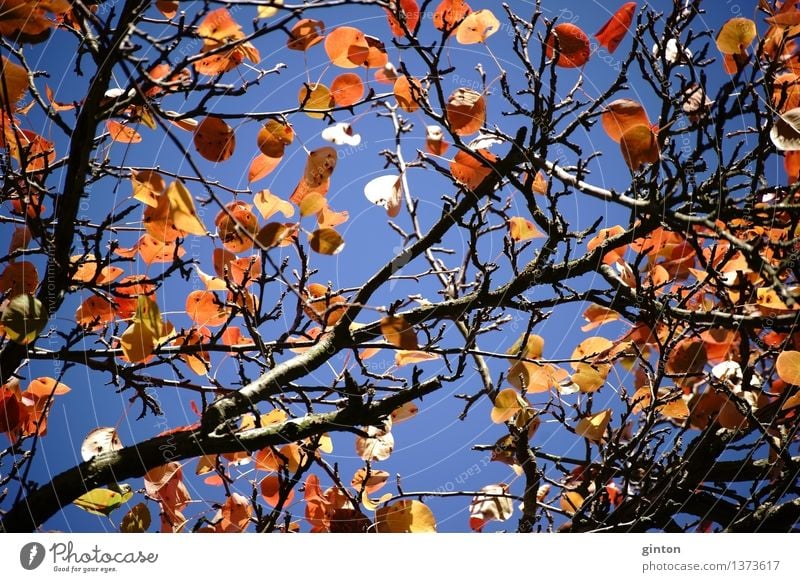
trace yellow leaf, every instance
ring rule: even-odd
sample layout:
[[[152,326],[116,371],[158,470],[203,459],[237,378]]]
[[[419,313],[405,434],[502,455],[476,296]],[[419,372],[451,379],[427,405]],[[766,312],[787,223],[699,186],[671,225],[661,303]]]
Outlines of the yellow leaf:
[[[776,371],[779,378],[788,384],[796,385],[800,386],[800,352],[791,350],[781,352],[776,359]]]
[[[361,498],[361,503],[367,510],[374,511],[378,509],[378,507],[393,497],[391,493],[386,493],[379,498],[380,499],[373,500],[368,497],[368,489],[366,488],[362,491]]]
[[[283,0],[272,0],[271,5],[261,5],[257,6],[257,19],[264,19],[269,18],[275,15],[278,11],[278,7],[283,6]]]
[[[187,233],[199,235],[206,235],[208,232],[198,216],[193,199],[189,191],[181,181],[177,180],[168,187],[165,194],[169,202],[169,216],[175,227]]]
[[[257,193],[254,197],[254,202],[256,207],[259,211],[264,219],[268,219],[276,213],[281,212],[287,218],[293,217],[295,211],[292,204],[271,193],[267,188]]]
[[[380,533],[423,533],[436,531],[436,520],[431,510],[422,502],[415,500],[401,500],[393,504],[381,508],[376,511],[376,530]]]
[[[471,13],[465,18],[456,30],[456,40],[463,45],[467,45],[486,42],[487,38],[499,30],[500,24],[498,20],[490,10],[486,9],[482,9]]]
[[[600,442],[603,438],[612,416],[612,410],[609,408],[587,417],[582,418],[577,424],[575,428],[575,433],[594,442]]]
[[[317,213],[327,206],[327,202],[324,196],[318,192],[312,192],[304,197],[300,203],[300,213],[301,217],[306,217]]]
[[[41,301],[29,293],[24,293],[15,296],[4,307],[0,316],[0,327],[11,341],[23,345],[27,344],[35,340],[45,327],[49,318]]]
[[[157,172],[150,170],[145,170],[139,171],[131,170],[131,179],[133,186],[133,198],[140,201],[149,206],[154,207],[158,207],[158,198],[164,193],[166,186],[163,177]]]
[[[131,498],[133,494],[130,486],[126,484],[119,485],[120,492],[109,489],[101,488],[93,489],[76,499],[73,503],[80,508],[88,512],[96,515],[107,516]]]
[[[400,367],[410,364],[412,364],[439,359],[440,355],[417,350],[397,350],[395,354],[395,366]]]
[[[516,217],[509,218],[509,231],[511,239],[516,242],[520,242],[536,238],[540,238],[544,237],[544,234],[538,230],[532,222],[522,217]]]
[[[499,392],[496,397],[491,412],[491,420],[498,425],[510,419],[526,406],[526,402],[520,397],[516,390],[512,389],[504,389]]]
[[[717,46],[721,53],[730,55],[742,53],[752,42],[755,38],[757,34],[756,23],[747,18],[737,17],[727,21],[720,30],[717,36],[716,41]]]
[[[143,361],[152,355],[157,343],[157,336],[140,323],[132,323],[122,335],[120,339],[120,345],[124,355],[130,362],[134,363]]]
[[[334,255],[340,253],[344,246],[344,240],[338,232],[331,228],[323,228],[312,232],[309,236],[309,243],[312,250],[321,254],[328,255]]]

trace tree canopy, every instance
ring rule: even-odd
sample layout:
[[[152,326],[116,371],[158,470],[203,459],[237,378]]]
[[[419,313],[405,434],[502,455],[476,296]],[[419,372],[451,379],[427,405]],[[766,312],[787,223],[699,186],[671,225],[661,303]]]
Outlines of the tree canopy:
[[[800,9],[795,1],[760,0],[722,8],[695,0],[607,3],[535,1],[506,4],[463,0],[165,1],[0,0],[0,254],[0,434],[0,530],[268,532],[592,531],[794,531],[800,516],[797,443],[800,375],[800,193]]]

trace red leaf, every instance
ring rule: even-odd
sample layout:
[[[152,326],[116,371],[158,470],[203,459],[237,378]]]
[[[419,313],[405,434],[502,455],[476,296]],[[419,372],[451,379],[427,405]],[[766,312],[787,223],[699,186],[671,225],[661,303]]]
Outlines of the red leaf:
[[[637,6],[636,2],[628,2],[618,9],[612,17],[595,35],[598,40],[600,45],[606,47],[610,54],[614,52],[626,34],[632,22]]]

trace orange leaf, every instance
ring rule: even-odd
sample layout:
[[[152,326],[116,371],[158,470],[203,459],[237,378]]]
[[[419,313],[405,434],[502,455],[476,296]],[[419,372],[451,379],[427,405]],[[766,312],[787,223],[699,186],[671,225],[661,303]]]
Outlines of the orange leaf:
[[[71,390],[68,386],[51,377],[38,377],[30,382],[27,389],[27,392],[39,398],[47,398],[53,395],[57,396],[69,393]]]
[[[360,101],[364,93],[364,86],[359,76],[353,73],[343,73],[335,78],[331,85],[331,97],[336,105],[342,107],[348,107],[354,105]]]
[[[281,491],[283,487],[283,482],[279,475],[268,475],[261,481],[260,486],[261,495],[270,507],[277,507],[281,497]],[[294,498],[294,490],[290,488],[283,501],[283,506],[288,506]]]
[[[399,107],[407,112],[412,113],[418,109],[419,105],[417,100],[422,94],[422,89],[420,83],[415,79],[400,75],[394,83],[393,92]]]
[[[195,147],[202,157],[210,161],[218,163],[229,159],[233,154],[235,147],[235,135],[233,129],[223,120],[217,117],[211,116],[207,116],[200,123],[195,131],[194,142]]]
[[[410,364],[414,364],[439,359],[440,355],[417,350],[397,350],[395,354],[395,364],[398,368]]]
[[[305,51],[322,41],[324,30],[324,22],[308,18],[305,18],[298,21],[291,30],[287,44],[288,49],[300,51]]]
[[[219,212],[215,219],[215,224],[219,236],[225,249],[233,253],[241,253],[253,247],[253,240],[259,229],[258,220],[252,210],[252,206],[241,201],[234,201],[227,204],[224,209]]]
[[[409,325],[403,316],[388,316],[380,320],[381,331],[388,343],[403,350],[418,350],[417,335],[413,328]]]
[[[279,164],[282,160],[282,158],[271,158],[263,154],[259,153],[252,161],[248,171],[248,182],[254,182],[262,179],[271,173]]]
[[[187,315],[197,324],[201,326],[217,326],[226,322],[229,314],[228,310],[213,292],[201,290],[194,290],[187,296],[185,308]]]
[[[470,6],[463,0],[442,0],[435,10],[433,20],[435,28],[442,31],[450,31],[471,12]]]
[[[623,134],[628,130],[635,126],[641,125],[650,126],[650,122],[646,113],[642,105],[635,101],[628,99],[618,99],[609,104],[606,108],[601,117],[601,121],[604,129],[609,137],[616,142],[620,142]]]
[[[0,293],[4,293],[7,299],[24,293],[33,294],[39,282],[38,273],[34,265],[28,261],[20,261],[13,263],[9,263],[0,275]]]
[[[392,0],[390,7],[386,9],[388,21],[393,35],[398,36],[404,36],[404,30],[400,23],[394,14],[399,13],[405,20],[406,27],[409,31],[413,32],[419,21],[420,15],[419,7],[416,0]]]
[[[487,150],[483,149],[475,152],[486,161],[482,163],[466,152],[462,151],[457,152],[453,160],[450,165],[451,175],[460,183],[472,190],[476,189],[492,172],[493,168],[491,164],[497,161],[497,156]]]
[[[275,120],[269,120],[264,125],[257,135],[257,143],[260,150],[265,156],[272,158],[281,158],[284,154],[285,147],[293,142],[294,136],[293,129],[288,125]]]
[[[4,108],[6,103],[10,103],[12,109],[20,99],[24,96],[28,89],[28,76],[27,72],[23,67],[12,62],[4,57],[0,57],[0,103]]]
[[[459,135],[468,135],[476,132],[484,125],[486,118],[486,102],[482,94],[468,88],[459,88],[450,95],[446,108],[446,117],[453,131]]]
[[[620,140],[620,145],[623,157],[627,165],[631,171],[637,171],[642,165],[655,163],[659,161],[660,153],[655,134],[649,126],[645,125],[636,125],[624,132]]]
[[[357,68],[358,64],[350,60],[349,56],[352,46],[362,50],[368,50],[365,34],[356,28],[344,26],[336,28],[329,33],[325,39],[324,48],[330,60],[333,64],[342,68]]]

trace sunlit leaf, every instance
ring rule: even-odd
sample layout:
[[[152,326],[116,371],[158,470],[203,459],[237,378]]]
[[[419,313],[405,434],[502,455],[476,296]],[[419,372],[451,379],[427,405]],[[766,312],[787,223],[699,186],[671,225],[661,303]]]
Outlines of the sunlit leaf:
[[[213,291],[196,290],[189,293],[186,300],[186,313],[197,325],[204,326],[217,326],[223,324],[228,320],[229,310]]]
[[[498,31],[500,24],[498,20],[490,10],[486,9],[481,9],[466,16],[456,30],[456,39],[460,44],[467,45],[486,42],[487,38]]]
[[[638,126],[649,126],[650,124],[648,117],[642,105],[635,101],[628,99],[619,99],[610,103],[604,111],[601,117],[601,121],[604,129],[610,138],[619,143],[624,133],[633,127]]]
[[[637,171],[642,165],[655,163],[659,161],[660,156],[660,152],[655,134],[649,126],[643,125],[636,125],[625,131],[620,139],[620,146],[624,160],[631,171]]]
[[[398,368],[406,365],[420,363],[427,361],[437,360],[441,357],[437,354],[416,350],[397,350],[395,353],[395,364]]]
[[[373,179],[364,186],[364,194],[369,201],[385,208],[389,217],[395,217],[399,214],[402,203],[402,177],[398,175],[384,175]]]
[[[321,134],[322,139],[337,145],[347,145],[353,147],[361,144],[361,135],[354,133],[351,123],[336,123],[324,129]]]
[[[442,31],[452,31],[471,11],[470,6],[463,0],[442,0],[438,5],[434,12],[433,21],[435,28]]]
[[[485,161],[481,162],[467,152],[462,151],[458,151],[450,165],[451,174],[456,181],[464,185],[471,190],[475,190],[493,171],[493,164],[498,160],[497,156],[486,150],[479,150],[475,153]]]
[[[368,436],[357,435],[355,438],[355,450],[359,457],[365,461],[375,462],[376,461],[384,461],[390,457],[394,448],[394,438],[391,432],[387,430],[373,426],[369,426],[364,429]]]
[[[324,30],[324,23],[318,20],[307,18],[303,18],[296,23],[292,28],[286,45],[290,50],[306,51],[323,40]]]
[[[141,171],[131,170],[131,179],[133,187],[133,198],[138,200],[151,207],[157,207],[158,203],[158,198],[166,191],[166,184],[163,177],[157,172],[153,170],[143,170]]]
[[[405,21],[405,25],[408,30],[412,32],[415,30],[420,18],[420,10],[416,0],[391,0],[387,13],[388,21],[393,35],[398,36],[405,36],[404,30],[395,14],[399,11],[400,15]]]
[[[254,204],[264,219],[268,219],[279,211],[284,217],[289,218],[293,216],[295,212],[294,206],[288,202],[270,192],[270,190],[261,190],[254,195]]]
[[[789,384],[800,386],[800,352],[792,350],[787,350],[781,352],[776,359],[775,365],[777,374],[780,379]]]
[[[23,67],[12,62],[4,57],[0,57],[0,102],[4,107],[7,102],[13,107],[16,103],[22,99],[28,89],[28,76],[27,72]]]
[[[252,161],[248,171],[248,181],[251,182],[257,181],[262,179],[271,173],[279,164],[282,160],[282,158],[271,158],[260,153],[259,153]]]
[[[721,53],[733,55],[738,54],[747,49],[757,35],[756,25],[751,19],[740,17],[736,17],[729,20],[722,26],[716,38],[716,44]]]
[[[418,80],[402,75],[397,77],[393,87],[393,93],[399,107],[406,112],[412,113],[419,109],[419,100],[423,94],[421,85]]]
[[[268,475],[260,482],[260,490],[262,497],[270,507],[277,507],[282,497],[281,492],[284,485],[282,478],[278,475]],[[283,498],[283,505],[286,506],[292,502],[294,497],[294,490],[290,488]]]

